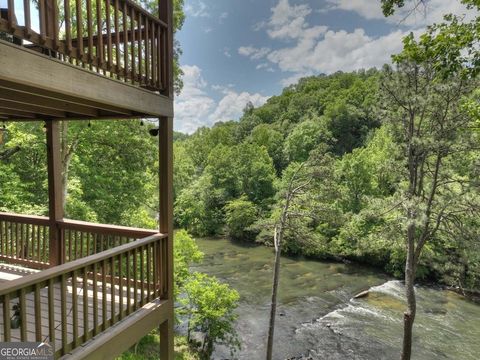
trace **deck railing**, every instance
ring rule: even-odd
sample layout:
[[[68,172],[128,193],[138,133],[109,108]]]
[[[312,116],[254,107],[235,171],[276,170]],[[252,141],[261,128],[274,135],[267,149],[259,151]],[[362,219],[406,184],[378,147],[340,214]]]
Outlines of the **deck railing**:
[[[63,263],[68,262],[96,254],[103,251],[112,249],[116,247],[158,233],[153,230],[135,228],[111,225],[97,224],[66,219],[56,222],[52,229],[48,217],[22,215],[6,213],[0,213],[0,261],[37,269],[44,269],[50,267],[50,231],[58,231],[59,235],[55,241],[58,241],[56,248],[61,250],[61,257],[58,262]]]
[[[0,213],[0,261],[26,266],[38,269],[43,269],[49,267],[49,221],[47,217],[21,215]]]
[[[168,86],[168,58],[169,54],[168,43],[168,25],[132,1],[128,0],[42,0],[34,1],[30,0],[18,1],[8,0],[6,9],[1,9],[0,24],[0,31],[11,35],[15,42],[43,52],[53,57],[97,72],[120,80],[144,87],[153,91],[166,91]]]
[[[64,251],[63,256],[64,262],[68,262],[114,248],[121,245],[155,234],[157,231],[111,225],[102,225],[66,219],[58,222],[58,226],[61,232],[61,238],[64,244]]]
[[[167,293],[167,235],[157,234],[149,237],[126,244],[27,276],[17,280],[0,284],[0,341],[47,341],[55,346],[55,359],[76,348],[156,298],[162,299]]]

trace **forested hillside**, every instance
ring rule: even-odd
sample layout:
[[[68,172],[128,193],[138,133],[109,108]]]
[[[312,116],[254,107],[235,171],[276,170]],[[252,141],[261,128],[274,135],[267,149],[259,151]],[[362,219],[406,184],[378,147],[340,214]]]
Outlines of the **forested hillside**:
[[[177,225],[199,236],[226,235],[235,240],[270,243],[273,236],[270,224],[280,206],[282,189],[286,188],[286,180],[301,162],[316,167],[315,185],[300,206],[299,215],[292,220],[287,232],[283,251],[317,258],[350,259],[378,266],[397,277],[402,275],[405,262],[404,240],[400,227],[402,205],[398,194],[403,186],[402,177],[404,171],[400,146],[395,140],[394,127],[385,120],[389,116],[380,86],[386,76],[382,71],[371,70],[305,78],[297,84],[286,88],[280,96],[272,97],[264,106],[257,108],[247,105],[239,122],[218,123],[213,128],[201,128],[191,136],[178,138],[175,144],[175,217]],[[428,246],[418,269],[420,278],[466,287],[478,287],[480,270],[478,244],[474,239],[478,229],[478,219],[472,211],[460,216],[452,216],[449,228],[439,233]],[[466,183],[477,178],[472,171],[480,153],[474,150],[459,157],[459,163],[448,162],[452,176],[462,177]],[[471,204],[478,202],[478,193],[471,193]]]

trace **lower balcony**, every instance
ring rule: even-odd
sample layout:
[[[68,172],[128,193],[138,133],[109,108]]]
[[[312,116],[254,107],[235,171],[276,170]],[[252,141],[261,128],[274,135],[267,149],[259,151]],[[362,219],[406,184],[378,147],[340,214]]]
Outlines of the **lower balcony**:
[[[25,341],[46,342],[54,346],[55,358],[81,359],[86,358],[112,358],[124,351],[151,330],[167,320],[172,305],[168,298],[168,272],[167,265],[168,239],[167,235],[148,230],[107,225],[101,225],[70,220],[61,220],[52,225],[49,218],[0,213],[0,342],[14,342]],[[53,266],[49,263],[53,249],[51,241],[51,231],[58,233],[58,247],[62,265]]]

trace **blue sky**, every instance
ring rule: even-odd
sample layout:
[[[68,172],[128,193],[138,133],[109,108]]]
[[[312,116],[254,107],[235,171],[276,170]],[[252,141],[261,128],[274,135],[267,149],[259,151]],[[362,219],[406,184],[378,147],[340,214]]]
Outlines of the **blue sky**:
[[[401,38],[411,31],[421,32],[427,24],[441,19],[443,14],[450,12],[461,13],[465,10],[457,0],[430,0],[428,7],[405,18],[405,11],[394,18],[385,19],[380,10],[379,0],[185,0],[185,9],[187,17],[183,28],[176,36],[183,50],[180,61],[185,74],[183,91],[176,99],[176,130],[190,133],[204,125],[210,126],[218,121],[235,120],[239,118],[246,103],[250,101],[256,106],[263,104],[269,97],[280,93],[285,86],[295,82],[302,76],[333,73],[338,70],[348,71],[375,66],[379,67],[390,60],[390,55],[401,50]]]

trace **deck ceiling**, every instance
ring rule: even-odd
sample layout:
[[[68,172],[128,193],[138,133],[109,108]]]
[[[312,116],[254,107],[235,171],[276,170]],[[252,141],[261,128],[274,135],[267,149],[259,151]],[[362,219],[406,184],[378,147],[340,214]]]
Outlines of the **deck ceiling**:
[[[173,101],[166,97],[148,90],[117,80],[90,71],[49,57],[29,49],[0,40],[0,120],[16,120],[20,121],[54,119],[111,119],[149,117],[173,116]]]

